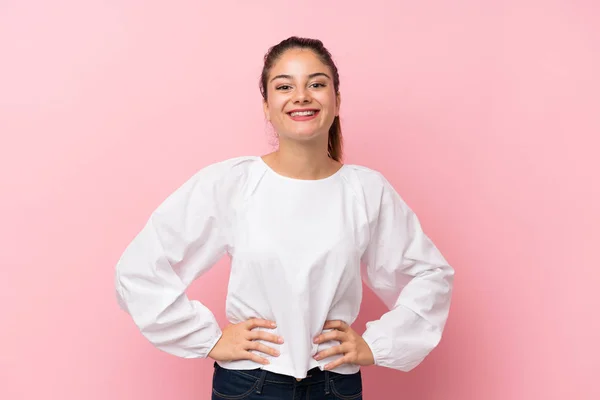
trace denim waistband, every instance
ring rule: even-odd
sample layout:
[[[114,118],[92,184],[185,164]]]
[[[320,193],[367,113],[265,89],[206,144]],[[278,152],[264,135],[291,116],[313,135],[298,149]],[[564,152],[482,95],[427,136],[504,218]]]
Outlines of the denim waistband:
[[[334,380],[344,375],[338,373],[325,370],[316,367],[308,371],[307,377],[299,380],[291,376],[268,371],[260,368],[247,370],[231,370],[236,373],[253,377],[259,381],[258,386],[258,394],[262,388],[262,387],[265,382],[274,384],[293,385],[297,386],[324,383],[325,385],[325,392],[329,394],[329,385],[331,380]],[[214,368],[225,369],[216,362],[214,362]],[[360,371],[355,374],[360,375]]]

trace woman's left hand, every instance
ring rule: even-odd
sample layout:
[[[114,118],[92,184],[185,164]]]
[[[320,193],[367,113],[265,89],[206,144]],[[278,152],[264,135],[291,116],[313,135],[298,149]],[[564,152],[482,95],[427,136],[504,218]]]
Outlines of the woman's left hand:
[[[325,323],[323,329],[333,329],[332,331],[320,334],[314,339],[314,343],[318,344],[333,340],[339,341],[340,345],[326,349],[316,354],[313,358],[319,360],[338,354],[344,354],[342,357],[328,364],[324,367],[327,371],[333,369],[343,364],[352,364],[366,366],[374,364],[374,357],[370,348],[363,338],[352,329],[349,325],[342,321],[336,320],[330,320]]]

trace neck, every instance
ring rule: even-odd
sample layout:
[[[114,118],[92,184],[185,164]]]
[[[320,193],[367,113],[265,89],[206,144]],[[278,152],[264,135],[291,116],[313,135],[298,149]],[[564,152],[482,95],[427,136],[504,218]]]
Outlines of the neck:
[[[286,176],[298,179],[320,179],[325,178],[333,174],[341,167],[340,163],[327,156],[327,147],[317,146],[313,143],[299,143],[294,141],[280,140],[279,149],[263,158],[276,172]]]

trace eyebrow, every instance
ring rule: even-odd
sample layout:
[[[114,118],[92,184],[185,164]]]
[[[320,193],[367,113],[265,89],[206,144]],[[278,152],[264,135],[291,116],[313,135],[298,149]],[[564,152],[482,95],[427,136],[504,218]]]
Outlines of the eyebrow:
[[[313,73],[307,76],[311,79],[318,76],[323,76],[331,80],[331,78],[326,73],[320,72],[316,72],[318,73]],[[277,79],[292,79],[292,77],[291,75],[281,74],[276,76],[271,79],[271,82]]]

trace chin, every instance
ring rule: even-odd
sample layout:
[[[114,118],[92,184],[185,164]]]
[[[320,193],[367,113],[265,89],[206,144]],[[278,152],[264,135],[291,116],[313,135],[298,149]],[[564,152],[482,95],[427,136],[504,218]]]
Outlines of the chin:
[[[314,126],[303,126],[305,127],[291,126],[287,131],[287,136],[291,137],[302,138],[314,138],[319,136],[323,134],[327,134],[327,132],[324,133],[323,130],[318,127]]]
[[[289,133],[287,136],[292,139],[299,140],[305,140],[303,141],[313,140],[321,136],[321,133],[313,130],[311,131],[298,131]]]

